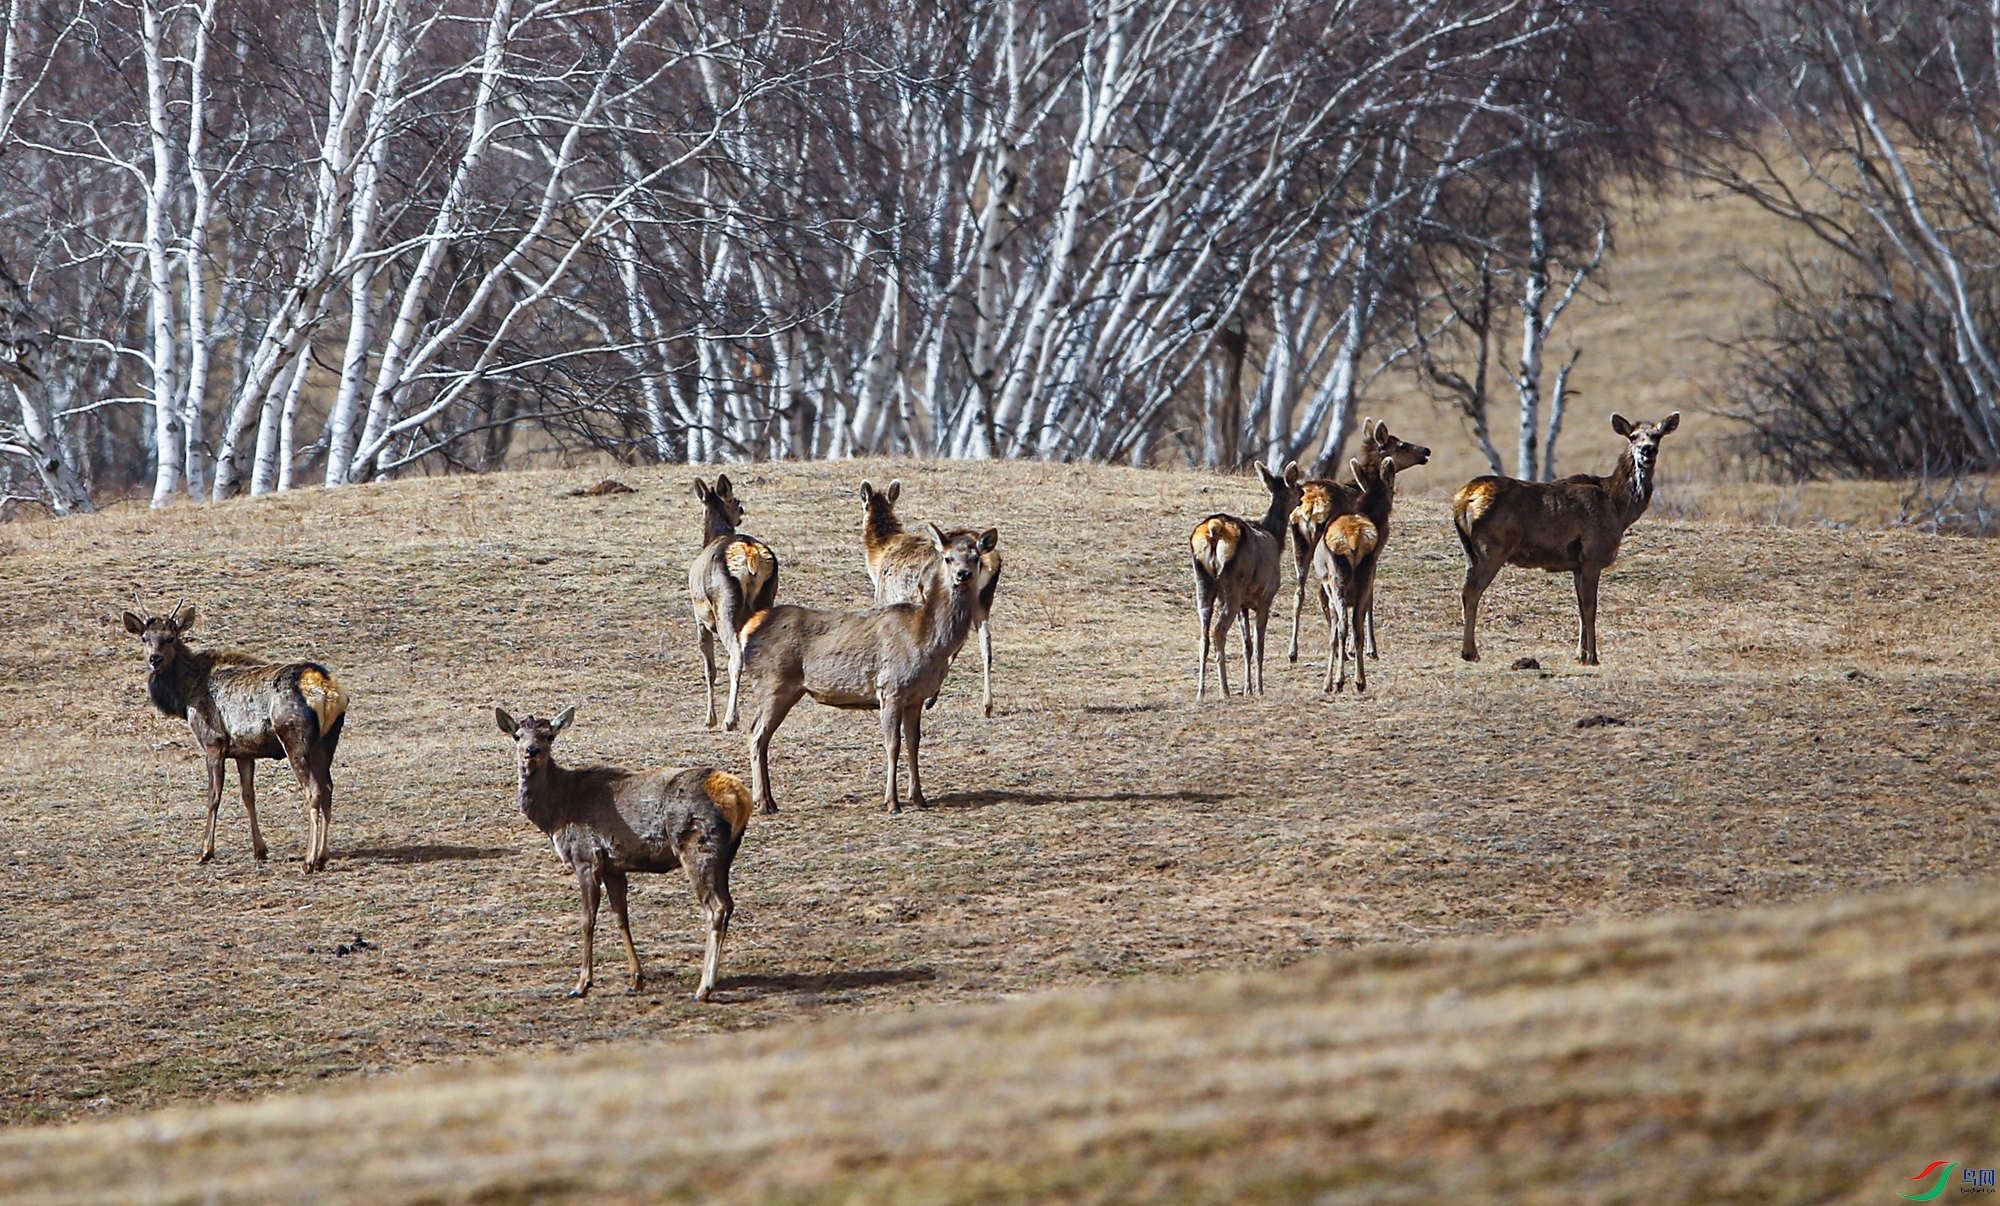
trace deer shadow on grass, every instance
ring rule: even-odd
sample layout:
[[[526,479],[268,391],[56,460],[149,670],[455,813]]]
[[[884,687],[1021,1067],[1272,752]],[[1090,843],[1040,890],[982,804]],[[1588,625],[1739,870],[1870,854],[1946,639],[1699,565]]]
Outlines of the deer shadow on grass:
[[[344,861],[367,862],[386,864],[419,864],[449,861],[476,861],[510,857],[521,852],[515,847],[491,847],[445,844],[415,844],[399,846],[365,847],[344,852]]]
[[[822,973],[786,973],[723,977],[717,979],[716,990],[753,990],[759,995],[779,992],[820,993],[927,982],[937,979],[937,971],[929,965],[898,969],[867,969]]]
[[[1080,793],[986,790],[975,790],[947,793],[929,798],[927,806],[933,809],[978,809],[1006,803],[1038,805],[1086,803],[1121,803],[1166,802],[1209,804],[1218,803],[1230,798],[1223,793],[1185,790],[1152,792],[1132,791],[1101,793]]]

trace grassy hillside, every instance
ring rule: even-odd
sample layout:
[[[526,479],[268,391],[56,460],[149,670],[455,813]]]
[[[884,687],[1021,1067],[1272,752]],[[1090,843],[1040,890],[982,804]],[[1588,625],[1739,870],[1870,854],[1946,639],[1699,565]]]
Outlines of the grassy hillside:
[[[776,1022],[1299,961],[1320,953],[1538,930],[1560,923],[1813,898],[1938,880],[1994,865],[1999,680],[1990,545],[1910,533],[1757,528],[1646,517],[1604,585],[1601,670],[1573,665],[1574,607],[1566,580],[1509,570],[1487,596],[1484,663],[1457,660],[1459,554],[1437,497],[1405,502],[1381,574],[1382,657],[1366,698],[1319,696],[1324,629],[1307,623],[1307,662],[1287,666],[1277,623],[1268,698],[1192,704],[1194,632],[1184,533],[1205,512],[1260,506],[1254,479],[1102,468],[869,463],[752,466],[739,474],[752,528],[778,549],[784,599],[834,606],[863,600],[857,481],[902,476],[907,518],[999,525],[1008,562],[996,609],[998,716],[981,719],[963,664],[925,724],[930,810],[893,819],[880,811],[880,732],[871,717],[802,705],[777,737],[773,782],[786,812],[754,822],[734,877],[739,908],[714,1005],[687,1002],[701,945],[686,883],[663,875],[634,881],[634,927],[653,978],[642,995],[563,999],[577,959],[575,886],[514,807],[510,748],[489,711],[582,705],[557,754],[570,761],[746,766],[741,738],[705,731],[683,581],[697,517],[686,470],[631,472],[632,495],[572,497],[590,478],[559,472],[412,482],[1,528],[0,863],[10,954],[0,969],[0,1118],[18,1123],[265,1092],[443,1060],[766,1027]],[[273,763],[259,776],[272,863],[254,864],[232,782],[214,864],[197,866],[203,772],[186,728],[149,710],[141,648],[116,622],[136,593],[160,613],[184,596],[204,610],[194,638],[333,665],[354,699],[338,762],[330,871],[303,877],[298,790]]]
[[[405,1076],[321,1094],[0,1135],[0,1177],[15,1203],[70,1202],[1114,1202],[1890,1202],[1934,1158],[1992,1168],[2000,892],[1989,881],[1787,907],[1568,929],[1537,937],[1321,956],[1282,971],[1107,989],[1074,989],[998,1004],[840,1019],[700,1042],[627,1044],[583,1054]]]

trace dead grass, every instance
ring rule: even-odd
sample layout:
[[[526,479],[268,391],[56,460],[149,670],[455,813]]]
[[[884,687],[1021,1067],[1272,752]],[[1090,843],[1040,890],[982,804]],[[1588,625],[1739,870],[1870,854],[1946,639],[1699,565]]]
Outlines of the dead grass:
[[[636,494],[570,498],[588,471],[416,482],[1,528],[0,869],[10,954],[0,973],[0,1116],[15,1124],[266,1092],[419,1064],[768,1026],[776,1022],[1122,980],[1290,963],[1317,952],[1536,930],[1570,921],[1821,897],[1935,879],[1994,864],[1996,663],[1989,544],[1909,533],[1642,520],[1605,585],[1602,671],[1576,668],[1567,581],[1510,570],[1488,595],[1483,664],[1456,660],[1459,555],[1438,499],[1401,508],[1379,602],[1385,651],[1366,699],[1318,697],[1323,631],[1308,623],[1307,664],[1273,664],[1268,699],[1192,706],[1193,619],[1181,541],[1194,518],[1261,497],[1251,480],[1083,466],[868,463],[747,466],[749,525],[779,551],[784,599],[841,606],[863,599],[856,482],[902,475],[909,518],[1000,524],[1009,565],[996,609],[998,716],[976,716],[977,675],[956,675],[926,725],[931,811],[894,818],[879,813],[879,742],[871,718],[802,706],[778,737],[773,771],[784,814],[755,822],[735,876],[739,909],[714,1006],[687,1003],[700,948],[685,884],[647,877],[634,892],[639,945],[655,978],[644,995],[562,999],[576,956],[574,887],[514,808],[510,758],[488,709],[583,702],[568,759],[744,766],[741,739],[705,732],[683,585],[696,517],[684,470],[628,472]],[[214,865],[196,866],[201,769],[185,728],[148,710],[139,648],[114,622],[136,591],[161,609],[184,595],[205,609],[198,637],[334,665],[355,700],[337,768],[331,871],[303,878],[297,789],[267,763],[261,778],[274,863],[255,865],[231,787]],[[1523,654],[1547,670],[1506,671]]]

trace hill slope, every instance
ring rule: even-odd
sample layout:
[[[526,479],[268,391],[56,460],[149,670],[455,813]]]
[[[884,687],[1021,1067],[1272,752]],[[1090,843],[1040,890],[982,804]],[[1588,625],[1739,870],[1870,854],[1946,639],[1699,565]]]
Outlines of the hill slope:
[[[845,607],[863,599],[857,480],[902,475],[906,518],[1000,525],[1008,566],[996,607],[998,716],[982,720],[963,664],[926,722],[927,813],[882,815],[879,730],[870,717],[802,705],[777,738],[773,774],[785,813],[754,821],[734,880],[739,907],[714,1006],[687,1002],[700,945],[686,884],[670,876],[635,879],[633,913],[649,989],[564,1000],[577,955],[575,886],[514,807],[510,752],[489,711],[583,705],[557,753],[570,762],[745,764],[740,737],[705,732],[683,577],[697,516],[685,469],[628,473],[636,494],[572,498],[576,473],[412,482],[0,528],[0,874],[10,947],[0,972],[0,1118],[16,1123],[221,1098],[465,1057],[754,1028],[794,1019],[1294,962],[1318,952],[1537,930],[1557,923],[1810,898],[1928,881],[1995,865],[2000,601],[1989,589],[1990,545],[1950,538],[1642,520],[1604,586],[1601,670],[1575,667],[1568,582],[1509,570],[1487,596],[1484,663],[1457,660],[1459,553],[1435,496],[1402,507],[1381,575],[1382,658],[1366,698],[1318,695],[1324,628],[1307,623],[1307,662],[1289,667],[1277,624],[1268,698],[1192,704],[1194,628],[1184,535],[1203,513],[1261,509],[1255,480],[1104,468],[874,463],[751,466],[738,473],[753,529],[778,549],[782,599]],[[215,863],[197,867],[202,769],[185,727],[149,710],[140,648],[115,622],[137,591],[160,613],[184,596],[203,608],[195,639],[328,662],[354,700],[338,763],[329,873],[302,877],[297,789],[273,763],[259,777],[273,862],[254,864],[231,785]]]
[[[626,1045],[587,1055],[409,1077],[354,1090],[0,1135],[0,1175],[15,1202],[985,1201],[1392,1202],[1477,1201],[1887,1201],[1933,1158],[1992,1167],[1993,1042],[2000,1033],[2000,891],[1988,882],[1816,905],[1564,930],[1543,937],[1317,959],[1282,972],[1049,994],[1003,1004],[851,1019],[694,1043]]]

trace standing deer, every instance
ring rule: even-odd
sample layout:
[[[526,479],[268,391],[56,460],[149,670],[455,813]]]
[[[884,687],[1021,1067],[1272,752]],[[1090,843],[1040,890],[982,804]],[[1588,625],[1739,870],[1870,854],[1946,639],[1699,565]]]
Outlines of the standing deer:
[[[1297,577],[1288,660],[1298,661],[1300,617],[1315,562],[1315,551],[1334,519],[1357,512],[1364,490],[1362,473],[1372,473],[1383,461],[1392,461],[1399,471],[1428,463],[1432,451],[1428,447],[1413,444],[1392,435],[1384,422],[1364,418],[1356,476],[1348,484],[1329,479],[1309,479],[1299,484],[1299,502],[1289,515],[1288,531]],[[1375,628],[1371,611],[1368,626],[1368,655],[1378,656]]]
[[[922,707],[937,694],[949,663],[968,635],[977,606],[981,559],[997,547],[998,530],[948,535],[933,524],[930,543],[938,566],[919,601],[885,604],[860,612],[830,612],[784,604],[756,614],[744,627],[743,666],[751,713],[752,790],[761,811],[778,811],[770,787],[768,756],[771,737],[797,702],[807,694],[821,704],[848,709],[878,709],[883,729],[886,770],[885,803],[891,813],[902,811],[897,792],[898,759],[907,745],[911,804],[925,806],[919,770]]]
[[[1322,690],[1343,691],[1347,677],[1347,648],[1352,645],[1357,692],[1366,691],[1365,660],[1360,649],[1363,624],[1372,628],[1374,587],[1380,556],[1387,541],[1397,466],[1393,459],[1381,459],[1371,472],[1358,458],[1350,462],[1355,479],[1364,485],[1357,512],[1334,518],[1314,556],[1313,568],[1320,585],[1321,602],[1329,614],[1329,639],[1326,675]],[[1339,679],[1335,680],[1335,664],[1339,663]]]
[[[719,638],[728,660],[729,692],[724,727],[733,732],[737,726],[741,659],[740,629],[750,616],[773,605],[777,588],[778,566],[774,552],[760,540],[736,531],[746,511],[726,475],[718,475],[713,489],[696,477],[693,491],[703,507],[703,546],[688,568],[688,589],[697,624],[707,698],[706,727],[716,726],[714,645]]]
[[[644,980],[630,930],[627,906],[628,873],[685,870],[707,919],[707,942],[702,974],[693,999],[705,1002],[714,987],[721,949],[733,911],[728,876],[751,812],[750,796],[739,777],[710,768],[627,770],[605,767],[565,768],[553,761],[552,742],[574,720],[575,706],[549,720],[527,715],[518,720],[497,706],[493,713],[499,729],[515,740],[518,764],[518,798],[521,811],[551,841],[558,855],[577,875],[583,911],[581,970],[570,997],[583,997],[593,984],[593,940],[600,893],[608,897],[628,959],[631,992],[638,992]]]
[[[344,724],[347,700],[332,671],[314,662],[269,663],[240,652],[190,649],[181,638],[195,625],[197,609],[177,604],[167,617],[140,618],[129,610],[122,615],[125,630],[141,638],[148,650],[150,699],[162,714],[186,720],[204,754],[208,773],[208,810],[200,863],[213,859],[218,812],[226,774],[225,759],[236,761],[242,798],[249,819],[253,856],[261,862],[268,854],[255,811],[254,764],[260,758],[288,760],[306,796],[308,838],[303,867],[308,872],[325,868],[332,802],[331,765]]]
[[[864,504],[863,543],[865,561],[877,603],[919,602],[940,565],[928,537],[906,532],[892,509],[900,493],[900,480],[892,480],[884,490],[877,491],[865,479],[861,487]],[[982,708],[985,716],[992,717],[992,642],[989,624],[991,609],[1003,563],[1001,554],[995,549],[982,552],[973,622],[979,640],[982,663]],[[971,529],[955,529],[946,533],[947,538],[979,534]]]
[[[1634,423],[1613,413],[1610,426],[1629,443],[1609,476],[1575,475],[1549,482],[1530,482],[1495,475],[1475,478],[1457,491],[1453,500],[1454,525],[1469,561],[1462,595],[1464,622],[1462,657],[1469,662],[1480,659],[1475,636],[1479,600],[1503,565],[1573,573],[1580,618],[1578,658],[1585,665],[1599,664],[1595,627],[1599,577],[1616,558],[1625,531],[1645,512],[1653,493],[1660,440],[1677,428],[1681,415],[1676,411],[1657,423]]]
[[[1203,699],[1207,664],[1213,647],[1223,693],[1227,699],[1227,635],[1233,623],[1242,617],[1246,692],[1263,693],[1264,641],[1270,610],[1280,585],[1282,547],[1288,515],[1294,505],[1301,474],[1296,462],[1288,464],[1280,477],[1259,463],[1257,470],[1271,496],[1265,517],[1256,524],[1229,514],[1213,514],[1196,525],[1190,536],[1198,615],[1202,630],[1196,701]]]

